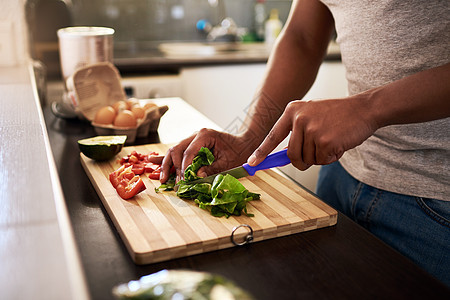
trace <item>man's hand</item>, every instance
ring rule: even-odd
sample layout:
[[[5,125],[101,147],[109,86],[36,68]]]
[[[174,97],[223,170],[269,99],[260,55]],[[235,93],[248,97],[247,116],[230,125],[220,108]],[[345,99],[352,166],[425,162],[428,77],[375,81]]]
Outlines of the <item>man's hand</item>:
[[[315,163],[321,165],[331,163],[339,159],[344,152],[360,144],[373,134],[378,127],[372,119],[370,111],[370,102],[363,98],[351,97],[352,98],[308,101],[293,101],[289,103],[284,112],[269,133],[263,142],[255,151],[248,161],[251,166],[259,164],[269,153],[291,133],[288,145],[288,156],[294,166],[301,170],[305,170]]]

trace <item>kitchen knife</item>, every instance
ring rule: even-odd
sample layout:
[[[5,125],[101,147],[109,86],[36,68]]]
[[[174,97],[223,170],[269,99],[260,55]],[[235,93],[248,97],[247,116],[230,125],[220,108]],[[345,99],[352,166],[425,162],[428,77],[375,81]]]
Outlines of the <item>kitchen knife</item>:
[[[217,175],[222,174],[229,174],[238,179],[244,177],[249,176],[253,176],[256,171],[268,169],[275,167],[279,167],[284,166],[290,163],[290,160],[287,155],[287,148],[269,155],[259,164],[255,166],[251,166],[246,163],[241,166],[225,171],[192,181],[186,183],[188,184],[207,183],[212,183]]]

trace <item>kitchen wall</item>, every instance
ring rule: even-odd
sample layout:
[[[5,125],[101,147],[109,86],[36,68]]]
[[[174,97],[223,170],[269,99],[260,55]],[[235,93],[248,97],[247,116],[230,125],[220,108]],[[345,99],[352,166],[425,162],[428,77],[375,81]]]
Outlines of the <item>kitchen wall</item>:
[[[252,31],[254,27],[253,18],[254,7],[256,0],[72,0],[70,7],[73,14],[74,25],[86,25],[107,26],[115,29],[115,44],[134,42],[163,41],[172,40],[201,40],[205,39],[205,34],[196,30],[196,22],[201,19],[206,19],[214,26],[227,16],[233,18],[239,27],[243,27]],[[280,17],[285,23],[292,1],[290,0],[266,0],[266,13],[268,14],[271,8],[277,8],[280,12]]]
[[[56,33],[57,29],[69,26],[107,26],[115,29],[114,40],[114,47],[131,55],[140,50],[156,48],[161,42],[174,41],[204,41],[207,34],[196,29],[197,22],[201,19],[207,20],[214,26],[218,24],[226,17],[231,17],[236,23],[238,27],[247,29],[249,33],[254,32],[254,7],[257,0],[24,0],[12,1],[0,0],[0,37],[2,28],[1,18],[3,13],[8,12],[8,19],[18,21],[17,12],[27,17],[29,33],[26,24],[21,24],[25,30],[21,30],[15,35],[30,43],[31,58],[44,62],[48,74],[58,78],[60,69],[59,64],[58,41]],[[273,7],[279,9],[281,22],[286,22],[292,0],[265,0],[266,16]],[[28,46],[21,47],[28,52]],[[12,59],[3,59],[8,62]],[[0,51],[5,48],[0,47]]]

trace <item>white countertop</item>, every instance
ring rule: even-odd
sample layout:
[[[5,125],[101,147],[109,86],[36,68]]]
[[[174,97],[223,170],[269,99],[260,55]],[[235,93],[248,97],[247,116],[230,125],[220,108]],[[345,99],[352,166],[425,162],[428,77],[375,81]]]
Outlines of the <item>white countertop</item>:
[[[0,177],[2,182],[0,186],[0,258],[2,267],[0,273],[0,299],[88,299],[88,293],[77,249],[74,240],[72,231],[53,158],[50,148],[34,81],[34,76],[28,65],[0,68],[0,96],[2,109],[0,111]]]

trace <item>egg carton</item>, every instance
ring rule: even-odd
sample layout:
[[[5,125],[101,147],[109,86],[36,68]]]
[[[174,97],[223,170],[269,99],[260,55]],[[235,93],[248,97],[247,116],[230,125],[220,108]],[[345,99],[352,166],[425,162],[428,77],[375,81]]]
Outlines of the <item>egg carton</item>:
[[[68,96],[76,114],[82,119],[90,121],[95,130],[98,135],[127,135],[126,145],[134,143],[136,137],[145,137],[151,132],[156,132],[161,118],[169,108],[166,106],[153,106],[146,110],[144,118],[137,120],[137,125],[130,127],[118,127],[111,124],[107,125],[94,123],[95,116],[99,109],[106,106],[111,106],[115,103],[121,101],[129,101],[121,84],[121,78],[119,72],[115,66],[108,62],[103,62],[90,65],[76,70],[73,75],[68,78],[66,84],[68,92]]]
[[[98,124],[94,122],[91,122],[95,130],[98,135],[127,135],[126,145],[127,144],[135,143],[134,142],[136,138],[144,137],[148,136],[150,132],[157,132],[159,125],[161,117],[169,108],[166,106],[156,106],[145,112],[146,116],[142,119],[138,120],[138,123],[136,127],[118,127],[111,125]]]

